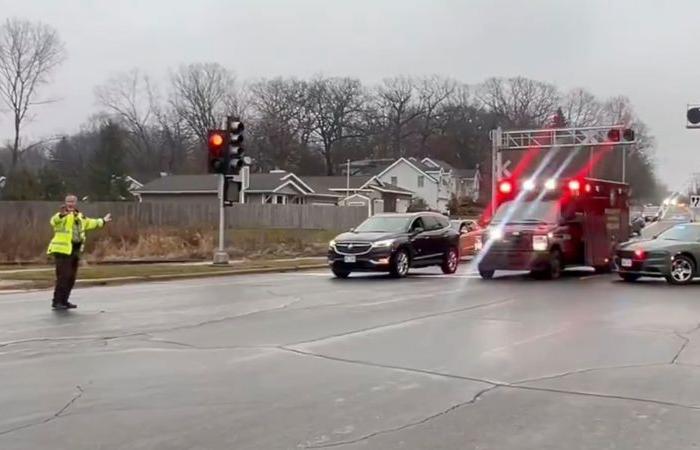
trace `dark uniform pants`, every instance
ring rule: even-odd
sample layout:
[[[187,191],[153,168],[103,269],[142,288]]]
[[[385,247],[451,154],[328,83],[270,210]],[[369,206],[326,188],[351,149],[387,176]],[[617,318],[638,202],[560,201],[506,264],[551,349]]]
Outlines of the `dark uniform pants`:
[[[75,283],[79,264],[80,244],[73,244],[73,250],[71,255],[60,254],[54,253],[55,262],[56,282],[52,304],[56,305],[62,304],[64,305],[68,303],[68,300]]]

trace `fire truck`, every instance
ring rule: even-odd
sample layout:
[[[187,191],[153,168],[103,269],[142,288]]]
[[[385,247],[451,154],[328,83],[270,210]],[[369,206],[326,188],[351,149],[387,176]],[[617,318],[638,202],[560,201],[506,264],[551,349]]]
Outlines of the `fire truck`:
[[[551,279],[558,278],[565,267],[580,266],[591,266],[599,273],[611,271],[615,245],[628,240],[630,232],[629,225],[628,184],[592,178],[576,177],[574,178],[537,180],[532,178],[521,180],[503,179],[497,185],[495,213],[491,216],[488,227],[476,238],[478,272],[483,279],[491,279],[497,270],[530,271],[536,278]]]

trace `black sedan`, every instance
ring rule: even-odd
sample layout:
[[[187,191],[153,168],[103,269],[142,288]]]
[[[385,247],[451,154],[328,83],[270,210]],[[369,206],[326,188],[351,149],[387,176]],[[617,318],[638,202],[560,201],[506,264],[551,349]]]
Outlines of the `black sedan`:
[[[624,281],[635,281],[641,277],[664,277],[670,284],[689,284],[698,273],[698,261],[700,261],[700,223],[687,223],[676,225],[664,231],[652,239],[632,241],[620,245],[616,252],[615,260],[619,275]]]
[[[339,278],[347,278],[351,273],[360,271],[387,272],[397,278],[405,276],[411,268],[434,266],[440,266],[445,274],[450,274],[456,271],[459,261],[459,233],[452,228],[447,218],[439,214],[426,212],[403,214],[380,214],[369,218],[353,230],[339,235],[329,243],[328,262],[334,275]]]

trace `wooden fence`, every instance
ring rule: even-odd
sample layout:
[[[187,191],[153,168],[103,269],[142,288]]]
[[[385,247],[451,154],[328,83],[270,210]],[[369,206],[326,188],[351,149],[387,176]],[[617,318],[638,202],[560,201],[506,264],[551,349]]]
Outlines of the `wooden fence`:
[[[366,208],[313,205],[238,204],[226,209],[227,228],[236,229],[251,229],[260,228],[273,229],[346,230],[359,224],[367,215]],[[189,227],[218,226],[218,206],[213,202],[174,202],[164,201],[143,203],[119,202],[99,202],[80,204],[79,209],[89,217],[100,217],[110,211],[115,221],[131,223],[142,226]],[[0,202],[0,230],[33,224],[47,223],[51,215],[58,211],[60,204],[55,202]]]

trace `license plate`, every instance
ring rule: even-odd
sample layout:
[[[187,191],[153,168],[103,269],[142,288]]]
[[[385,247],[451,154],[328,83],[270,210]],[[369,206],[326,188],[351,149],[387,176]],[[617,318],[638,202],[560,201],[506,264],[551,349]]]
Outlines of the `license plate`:
[[[632,260],[628,258],[622,258],[621,261],[621,266],[624,267],[632,267]]]
[[[344,256],[344,262],[347,263],[355,263],[356,261],[356,256]]]

